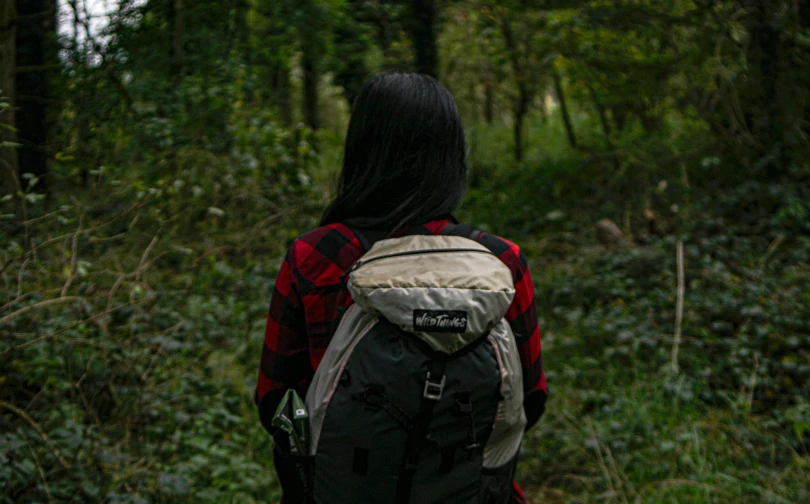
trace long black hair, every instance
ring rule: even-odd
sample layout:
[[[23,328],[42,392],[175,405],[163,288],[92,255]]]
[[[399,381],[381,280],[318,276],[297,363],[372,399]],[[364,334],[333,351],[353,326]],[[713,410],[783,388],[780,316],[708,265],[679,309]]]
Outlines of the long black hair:
[[[346,138],[337,196],[324,212],[321,225],[338,222],[349,222],[359,227],[385,230],[390,233],[407,224],[418,224],[449,215],[460,203],[466,188],[465,140],[461,117],[451,94],[432,77],[410,73],[388,73],[377,75],[367,82],[354,100]]]

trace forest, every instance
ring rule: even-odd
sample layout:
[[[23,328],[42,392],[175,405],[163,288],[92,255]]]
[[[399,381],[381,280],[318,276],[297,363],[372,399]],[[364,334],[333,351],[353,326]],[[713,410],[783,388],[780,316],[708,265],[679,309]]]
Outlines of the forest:
[[[278,503],[281,494],[272,465],[272,439],[259,424],[254,397],[265,322],[276,275],[291,241],[316,226],[334,190],[351,104],[366,79],[382,71],[414,71],[435,76],[453,95],[461,111],[470,150],[468,190],[457,216],[462,222],[516,241],[529,259],[536,291],[549,393],[546,413],[523,441],[517,478],[531,503],[810,503],[810,1],[788,0],[0,0],[0,503]]]

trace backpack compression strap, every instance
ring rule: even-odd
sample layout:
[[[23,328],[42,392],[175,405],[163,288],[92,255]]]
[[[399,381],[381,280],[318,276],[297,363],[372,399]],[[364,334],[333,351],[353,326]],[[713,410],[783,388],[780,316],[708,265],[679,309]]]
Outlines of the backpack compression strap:
[[[424,445],[435,407],[441,398],[445,383],[445,360],[434,359],[429,364],[430,370],[427,375],[421,400],[419,410],[412,420],[412,424],[408,434],[405,446],[405,455],[397,483],[396,496],[396,504],[409,504],[411,493],[413,477],[417,467],[419,457]]]
[[[413,418],[406,442],[405,455],[398,479],[396,493],[396,504],[409,504],[411,496],[413,478],[416,471],[420,455],[424,448],[435,406],[441,398],[445,382],[445,360],[435,358],[429,364],[430,370],[427,374],[418,412]],[[466,225],[450,223],[441,234],[445,235],[466,237],[475,240],[481,233]]]
[[[396,494],[396,504],[408,504],[411,498],[413,478],[416,471],[420,455],[424,447],[435,407],[442,396],[445,382],[445,361],[441,359],[433,359],[429,365],[430,370],[426,376],[423,392],[418,411],[412,419],[405,446],[405,454],[397,483]],[[388,233],[382,230],[367,229],[363,230],[349,223],[344,222],[356,236],[365,250],[369,251],[375,242],[387,237]],[[474,240],[479,236],[480,232],[467,225],[450,223],[443,231],[442,235],[465,237]]]

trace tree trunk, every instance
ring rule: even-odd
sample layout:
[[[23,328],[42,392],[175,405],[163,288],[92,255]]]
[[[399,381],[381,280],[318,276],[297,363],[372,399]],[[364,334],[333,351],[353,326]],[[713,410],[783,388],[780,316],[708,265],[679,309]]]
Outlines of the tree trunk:
[[[0,9],[0,97],[8,107],[0,109],[0,142],[16,143],[18,139],[15,130],[15,113],[14,109],[15,99],[16,39],[16,8],[14,2],[8,1]],[[8,194],[15,193],[20,189],[18,174],[18,158],[16,149],[9,147],[0,147],[0,197]]]
[[[319,129],[318,106],[318,92],[317,87],[318,83],[317,56],[315,53],[315,47],[313,41],[305,41],[303,44],[303,51],[301,62],[303,77],[302,111],[306,125],[313,130]]]
[[[335,73],[335,82],[343,88],[343,93],[350,106],[364,84],[370,72],[366,64],[366,56],[367,46],[361,34],[362,26],[362,18],[365,11],[364,2],[360,0],[349,0],[345,12],[344,21],[334,28],[334,48],[336,53],[341,55],[341,60]]]
[[[377,42],[383,53],[384,58],[388,56],[391,43],[391,37],[389,25],[388,11],[383,8],[383,0],[376,0],[376,13],[380,15],[375,17],[374,21],[376,25],[376,36]]]
[[[803,125],[802,130],[806,132],[810,131],[810,96],[807,95],[810,94],[810,70],[806,67],[794,70],[800,73],[799,82],[800,88],[805,90],[805,101],[803,113]],[[799,28],[802,30],[810,30],[810,2],[803,1],[799,3]]]
[[[415,71],[437,78],[439,73],[439,62],[436,29],[438,11],[435,0],[411,0],[410,5],[411,9],[409,23],[409,31],[415,54]]]
[[[90,145],[91,133],[89,119],[86,114],[79,112],[80,116],[77,119],[77,139],[76,152],[78,160],[81,165],[80,174],[81,185],[87,188],[89,180],[89,166],[92,156],[92,151]]]
[[[350,108],[363,85],[368,73],[364,66],[359,64],[339,73],[335,77],[335,82],[343,88],[343,94],[349,104]]]
[[[248,22],[248,18],[250,7],[248,0],[240,0],[236,5],[236,19],[240,50],[243,55],[245,67],[245,74],[243,88],[244,101],[248,104],[253,104],[255,97],[253,86],[253,71],[254,65],[252,47],[250,41],[250,28]]]
[[[613,150],[614,146],[611,138],[612,136],[612,131],[610,123],[607,117],[606,109],[599,99],[595,89],[588,84],[588,89],[592,97],[593,103],[597,110],[605,139],[606,147]]]
[[[293,125],[293,110],[291,97],[290,76],[290,70],[286,65],[282,64],[276,67],[271,69],[271,79],[273,91],[273,101],[277,107],[285,126],[290,127]]]
[[[170,43],[170,75],[176,77],[182,74],[183,66],[183,36],[184,30],[183,9],[182,0],[169,0],[169,25],[171,28]]]
[[[746,125],[759,144],[754,148],[753,157],[764,162],[755,163],[760,173],[750,174],[770,178],[774,178],[782,174],[789,163],[789,151],[783,144],[785,131],[791,128],[784,122],[782,97],[779,91],[781,78],[780,71],[785,65],[785,52],[782,47],[781,28],[776,27],[776,8],[770,0],[749,0],[746,5],[751,12],[749,29],[751,36],[746,57],[751,72],[745,86],[740,93],[746,103]]]
[[[92,135],[90,121],[91,112],[81,107],[76,110],[75,121],[77,136],[75,152],[80,171],[80,182],[82,187],[87,187],[89,183],[89,175],[92,154],[90,146]],[[83,27],[80,17],[80,11],[76,0],[69,0],[68,3],[71,7],[72,17],[73,38],[71,42],[71,64],[77,68],[85,65],[85,59],[81,49],[82,34]],[[80,85],[78,97],[78,103],[84,104],[88,102],[96,84],[95,79],[84,78]]]
[[[761,51],[759,65],[760,74],[761,98],[766,114],[765,132],[766,149],[770,149],[780,141],[781,134],[779,121],[780,109],[780,101],[777,89],[777,83],[779,79],[780,51],[780,33],[772,24],[768,0],[761,0],[759,4],[759,14],[754,33],[754,37],[758,44]]]
[[[18,93],[15,98],[16,112],[15,118],[20,146],[18,153],[18,167],[20,174],[31,173],[36,177],[40,177],[38,188],[42,190],[46,189],[47,162],[46,147],[48,126],[47,117],[49,102],[49,77],[47,68],[49,52],[46,46],[55,34],[55,5],[53,0],[17,0],[16,62],[17,68],[15,87]],[[20,67],[26,67],[25,71],[20,71]]]
[[[593,103],[597,109],[600,121],[605,139],[606,147],[609,151],[608,155],[613,165],[614,170],[617,172],[621,170],[621,162],[620,153],[617,151],[612,139],[612,128],[607,116],[607,112],[606,108],[600,101],[595,89],[591,86],[587,85],[589,91],[592,97]]]
[[[521,60],[514,34],[509,19],[505,17],[501,19],[501,28],[505,44],[510,57],[511,64],[516,86],[518,87],[518,96],[515,101],[514,118],[514,151],[516,161],[521,161],[523,157],[522,132],[524,118],[527,112],[532,99],[532,94],[529,84],[525,66]]]
[[[627,112],[623,104],[618,104],[610,107],[610,111],[612,120],[617,132],[619,133],[623,132],[625,123],[626,123]]]
[[[577,149],[577,141],[566,102],[564,92],[562,86],[561,79],[558,73],[555,70],[552,74],[556,93],[560,106],[562,116],[568,140],[572,149]]]
[[[494,120],[494,85],[490,79],[486,79],[484,83],[484,91],[485,97],[484,110],[484,114],[486,123],[491,125]]]
[[[365,63],[365,47],[359,38],[356,33],[352,33],[350,29],[346,28],[338,32],[336,37],[339,37],[339,46],[341,50],[341,55],[346,64],[341,64],[339,69],[335,74],[335,83],[342,87],[344,96],[351,107],[355,98],[364,84],[369,72]]]
[[[519,162],[523,160],[523,150],[522,137],[523,121],[525,114],[519,108],[515,112],[513,131],[514,137],[514,152],[515,160]]]
[[[0,142],[7,142],[16,143],[17,139],[14,129],[15,125],[14,103],[16,56],[15,50],[16,24],[16,7],[14,1],[5,1],[0,9],[0,97],[8,104],[8,108],[0,108]],[[16,150],[9,147],[0,147],[0,196],[15,192],[19,189],[17,175],[18,171]]]

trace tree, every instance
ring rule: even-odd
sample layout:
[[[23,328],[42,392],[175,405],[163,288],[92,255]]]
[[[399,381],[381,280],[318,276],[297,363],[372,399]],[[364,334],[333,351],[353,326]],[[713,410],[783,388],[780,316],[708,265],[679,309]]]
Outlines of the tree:
[[[168,23],[170,27],[170,75],[179,76],[183,69],[183,39],[184,29],[183,6],[182,0],[169,0],[168,19]]]
[[[36,177],[44,177],[47,173],[48,112],[50,101],[50,82],[49,69],[56,65],[56,53],[51,46],[55,40],[56,28],[56,6],[54,0],[17,0],[16,59],[15,105],[16,109],[15,119],[20,145],[18,156],[18,168],[21,173],[31,173]],[[41,188],[46,187],[43,179],[40,183]]]
[[[515,83],[518,91],[514,99],[514,120],[513,124],[514,136],[514,152],[515,160],[520,162],[523,158],[523,144],[522,139],[523,121],[533,97],[533,88],[526,64],[518,47],[518,42],[512,28],[512,22],[508,15],[504,14],[501,18],[501,30],[509,56]]]
[[[310,129],[315,130],[319,128],[318,105],[319,58],[316,43],[309,39],[305,39],[302,44],[301,70],[303,75],[302,110],[305,122]]]
[[[486,124],[493,124],[496,120],[496,110],[508,76],[508,61],[502,38],[497,29],[497,25],[489,7],[476,4],[459,3],[450,6],[445,10],[442,36],[440,40],[440,53],[447,56],[442,59],[441,75],[443,84],[451,90],[466,120],[477,123],[482,115]]]
[[[552,74],[556,96],[559,103],[568,141],[571,148],[576,150],[578,147],[576,137],[565,97],[565,93],[562,84],[561,78],[559,72],[553,69]]]
[[[300,53],[300,66],[302,77],[300,107],[304,122],[310,129],[317,130],[320,125],[318,110],[318,86],[322,69],[324,56],[326,55],[329,35],[328,12],[330,5],[321,0],[279,0],[269,8],[271,23],[277,25],[287,25],[293,29],[295,35],[292,39],[292,44],[297,39],[297,48]],[[274,55],[274,65],[286,75],[282,76],[285,87],[289,82],[288,77],[291,67],[289,58],[278,58]],[[290,36],[289,30],[283,29],[284,39]]]
[[[810,21],[810,8],[803,1],[747,0],[738,3],[745,17],[742,25],[748,42],[745,53],[745,70],[749,78],[736,86],[743,101],[741,105],[746,128],[757,141],[752,147],[755,160],[753,167],[762,175],[770,174],[778,176],[787,172],[793,163],[804,164],[810,152],[810,127],[804,115],[810,103],[810,71],[807,63],[810,56],[810,45],[807,41],[807,28]]]
[[[277,2],[257,2],[251,28],[252,35],[251,44],[253,48],[251,54],[256,74],[261,82],[257,89],[260,101],[275,109],[287,127],[292,127],[294,122],[292,96],[292,87],[290,79],[296,47],[296,30],[290,21],[292,17],[292,7],[288,2],[281,1]]]
[[[302,91],[302,111],[305,123],[313,130],[319,129],[320,123],[318,113],[318,86],[323,58],[326,52],[328,32],[328,6],[323,4],[320,0],[303,0],[295,12],[295,23],[300,41],[301,59],[301,68],[303,76]]]
[[[545,87],[552,58],[551,50],[545,38],[547,16],[544,11],[528,9],[519,2],[502,2],[490,6],[491,15],[503,38],[505,51],[511,68],[512,80],[516,90],[513,100],[513,127],[515,159],[520,162],[523,158],[523,126],[525,117],[539,91]]]
[[[334,45],[332,51],[334,56],[330,58],[330,65],[335,75],[335,83],[341,86],[346,100],[351,105],[369,75],[370,71],[366,63],[367,52],[372,44],[371,37],[371,28],[366,22],[370,17],[364,1],[360,0],[348,0],[345,6],[336,12],[334,23]]]
[[[494,123],[496,103],[502,95],[509,98],[513,120],[514,156],[519,161],[524,158],[523,141],[525,118],[538,98],[543,99],[555,52],[548,36],[547,13],[522,1],[471,0],[448,8],[448,13],[445,33],[442,38],[442,50],[454,56],[445,60],[443,80],[451,86],[457,99],[461,97],[474,103],[473,117],[478,117],[479,103],[483,100],[483,118],[488,123]]]
[[[413,45],[415,61],[414,65],[417,72],[429,75],[438,78],[439,72],[439,58],[437,41],[438,17],[438,8],[435,0],[410,0],[409,7],[407,28]]]
[[[16,59],[16,7],[14,1],[6,1],[0,8],[0,144],[7,143],[16,143],[14,113],[13,109]],[[18,170],[16,150],[8,146],[0,146],[0,195],[5,195],[15,190],[16,180]]]

